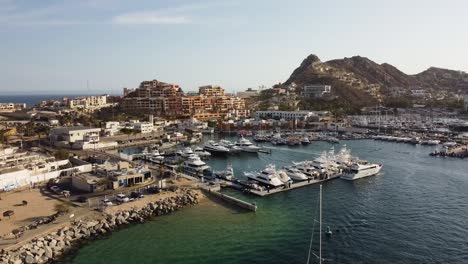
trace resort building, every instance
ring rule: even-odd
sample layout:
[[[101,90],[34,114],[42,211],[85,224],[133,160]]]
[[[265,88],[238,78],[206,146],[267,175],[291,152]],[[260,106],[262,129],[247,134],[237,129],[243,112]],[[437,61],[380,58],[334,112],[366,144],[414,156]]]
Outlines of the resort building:
[[[100,95],[98,96],[89,96],[81,97],[73,99],[67,99],[66,102],[68,103],[68,107],[73,110],[82,110],[88,112],[93,112],[102,108],[112,105],[107,102],[107,95]]]
[[[9,149],[0,150],[0,190],[10,190],[24,186],[31,186],[34,184],[44,182],[60,176],[70,175],[77,172],[88,172],[92,170],[92,165],[83,161],[73,158],[61,160],[57,160],[53,157],[42,153],[21,151],[17,148],[7,148]]]
[[[222,87],[213,85],[201,86],[198,93],[184,94],[178,85],[165,83],[155,80],[153,81],[145,81],[140,84],[140,87],[132,90],[125,88],[124,93],[125,97],[122,104],[126,111],[140,111],[170,118],[185,117],[194,117],[202,120],[244,117],[249,113],[245,108],[245,103],[243,99],[235,96],[227,95]]]
[[[294,120],[308,120],[312,118],[318,118],[318,116],[315,112],[307,111],[258,111],[254,113],[257,120],[264,119],[275,119]]]
[[[20,111],[24,109],[26,109],[26,104],[22,103],[0,103],[0,113],[4,113]]]
[[[304,97],[317,98],[321,98],[325,96],[325,95],[329,95],[331,92],[331,86],[329,85],[322,85],[317,84],[313,85],[305,85],[303,88],[302,94]]]

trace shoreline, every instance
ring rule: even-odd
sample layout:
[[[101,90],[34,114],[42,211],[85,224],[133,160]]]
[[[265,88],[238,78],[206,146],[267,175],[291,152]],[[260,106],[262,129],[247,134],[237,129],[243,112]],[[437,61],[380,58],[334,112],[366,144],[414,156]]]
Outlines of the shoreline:
[[[180,189],[170,195],[141,205],[135,206],[136,205],[119,208],[112,208],[92,217],[86,217],[59,227],[55,227],[27,241],[22,241],[9,250],[0,252],[0,262],[16,264],[23,263],[52,263],[60,260],[67,256],[76,252],[83,245],[90,241],[102,238],[109,235],[113,232],[132,224],[144,223],[150,218],[169,214],[184,207],[197,204],[204,201],[205,197],[199,190],[185,189]]]

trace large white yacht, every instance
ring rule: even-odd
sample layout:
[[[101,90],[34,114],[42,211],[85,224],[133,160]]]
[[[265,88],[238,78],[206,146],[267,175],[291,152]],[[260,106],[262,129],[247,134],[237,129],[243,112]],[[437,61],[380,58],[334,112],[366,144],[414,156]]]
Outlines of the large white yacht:
[[[284,172],[293,180],[299,181],[303,181],[308,179],[308,177],[305,173],[301,172],[298,168],[291,166],[289,167],[284,167]]]
[[[278,171],[275,168],[275,166],[270,164],[263,170],[259,172],[246,172],[244,173],[247,178],[272,187],[279,187],[284,185],[285,183],[282,179],[282,175],[279,175]],[[288,177],[290,181],[290,179],[287,175],[286,177]]]
[[[196,147],[193,151],[193,153],[201,157],[202,158],[206,158],[211,156],[211,153],[207,151],[203,150],[204,149],[200,147]]]
[[[378,164],[371,164],[365,161],[358,161],[360,162],[355,162],[347,167],[348,168],[343,169],[343,174],[341,175],[341,179],[348,180],[354,180],[378,174],[381,170],[383,166],[384,165]]]
[[[195,154],[191,154],[187,159],[182,165],[182,169],[185,174],[192,176],[207,176],[211,177],[212,176],[212,172],[211,167],[201,160],[199,156]]]
[[[248,140],[243,137],[241,137],[241,138],[235,145],[241,148],[241,150],[245,152],[256,153],[260,150],[260,147],[256,146],[253,144]]]
[[[157,150],[152,150],[151,155],[149,155],[149,159],[150,161],[155,163],[159,163],[164,160],[164,156],[162,156],[160,152]]]
[[[230,152],[228,148],[224,146],[219,145],[219,144],[214,141],[210,140],[207,144],[204,145],[204,150],[211,152],[211,153],[226,154]]]
[[[219,145],[223,146],[229,149],[230,153],[237,153],[241,151],[243,150],[239,147],[235,145],[236,144],[228,140],[224,140],[224,139],[219,141]]]

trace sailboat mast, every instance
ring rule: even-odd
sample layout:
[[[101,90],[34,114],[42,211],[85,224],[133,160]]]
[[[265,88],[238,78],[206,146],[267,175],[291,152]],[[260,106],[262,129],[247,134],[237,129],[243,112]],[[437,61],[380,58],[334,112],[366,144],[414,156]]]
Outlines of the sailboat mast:
[[[321,264],[322,262],[322,184],[320,184],[320,211],[319,215],[320,220],[319,225],[319,242],[320,240],[319,247],[319,263]]]

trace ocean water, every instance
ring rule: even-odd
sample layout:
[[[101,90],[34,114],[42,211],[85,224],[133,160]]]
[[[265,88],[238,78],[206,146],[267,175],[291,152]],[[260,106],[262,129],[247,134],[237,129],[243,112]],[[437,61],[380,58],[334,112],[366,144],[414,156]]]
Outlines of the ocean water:
[[[363,140],[345,142],[355,155],[368,160],[385,164],[381,175],[350,182],[337,179],[323,184],[323,226],[329,225],[335,233],[323,239],[323,256],[331,263],[468,263],[468,160],[436,158],[428,156],[433,147]],[[318,254],[318,224],[313,220],[318,218],[317,206],[319,190],[318,184],[261,198],[229,190],[225,192],[256,203],[260,209],[255,213],[247,212],[236,208],[215,203],[207,203],[183,209],[170,215],[156,218],[144,224],[131,226],[114,233],[106,238],[90,242],[73,255],[61,262],[66,263],[85,264],[92,263],[306,263],[311,236],[313,232],[312,248],[314,253]],[[213,158],[208,162],[216,169],[223,169],[228,163],[232,163],[238,178],[245,171],[262,169],[266,164],[273,163],[279,167],[296,161],[313,158],[332,146],[327,143],[317,142],[308,146],[288,147],[274,147],[271,155],[266,154],[234,156],[226,158]],[[312,255],[311,263],[318,263],[318,259]]]

